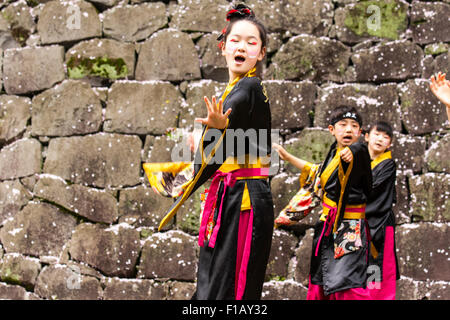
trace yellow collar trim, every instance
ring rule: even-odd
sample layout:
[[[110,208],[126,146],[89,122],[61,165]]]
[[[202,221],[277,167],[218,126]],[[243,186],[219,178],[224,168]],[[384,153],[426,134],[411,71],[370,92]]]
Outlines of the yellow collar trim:
[[[325,168],[320,177],[320,182],[322,189],[324,189],[327,182],[332,173],[334,172],[339,165],[340,161],[339,149],[335,151],[337,152],[333,158],[326,168]]]
[[[222,101],[224,101],[226,97],[232,90],[239,80],[240,80],[245,77],[252,77],[256,76],[256,67],[254,67],[245,74],[240,76],[236,77],[233,81],[229,82],[222,96]]]
[[[349,164],[347,169],[344,173],[340,157],[340,151],[343,149],[337,148],[336,153],[329,165],[325,169],[322,174],[320,178],[321,182],[321,186],[324,190],[327,182],[332,173],[338,168],[338,177],[341,188],[339,199],[337,206],[337,213],[336,218],[334,222],[333,233],[335,233],[337,229],[337,223],[339,219],[341,208],[343,204],[342,202],[344,193],[347,186],[347,183],[353,168],[354,158],[352,160]]]
[[[392,159],[391,151],[389,151],[382,154],[375,159],[371,162],[371,168],[372,170],[379,164],[385,160],[390,159]]]

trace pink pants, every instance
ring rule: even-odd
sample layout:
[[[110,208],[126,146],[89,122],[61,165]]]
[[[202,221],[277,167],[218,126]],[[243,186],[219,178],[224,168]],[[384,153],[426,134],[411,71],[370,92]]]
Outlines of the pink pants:
[[[237,258],[236,261],[235,286],[235,294],[236,300],[242,300],[245,290],[247,275],[247,269],[250,255],[251,247],[252,236],[253,222],[253,209],[240,212],[240,218],[238,232]]]
[[[394,228],[389,225],[386,229],[385,240],[383,254],[383,277],[381,282],[369,282],[367,287],[371,296],[372,300],[395,300],[396,290],[396,264],[394,248]]]
[[[368,290],[363,288],[353,288],[336,292],[329,295],[324,295],[323,289],[321,285],[315,285],[311,283],[311,279],[310,277],[307,295],[307,300],[372,300]]]

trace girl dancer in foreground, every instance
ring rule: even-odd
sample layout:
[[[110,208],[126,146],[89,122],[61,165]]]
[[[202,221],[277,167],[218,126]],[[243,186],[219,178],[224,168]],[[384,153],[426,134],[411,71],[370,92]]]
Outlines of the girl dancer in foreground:
[[[212,177],[211,187],[203,195],[206,200],[203,206],[198,242],[200,246],[197,280],[197,290],[192,299],[260,299],[271,246],[274,218],[272,197],[267,177],[269,172],[271,143],[270,139],[271,119],[269,102],[257,73],[266,51],[266,29],[255,17],[254,13],[246,6],[240,4],[227,13],[227,25],[218,39],[220,48],[228,66],[229,82],[224,93],[217,104],[215,96],[211,100],[204,98],[208,112],[207,118],[195,120],[205,126],[201,140],[195,157],[193,177],[183,184],[181,194],[174,203],[161,223],[160,228],[170,220],[184,201],[197,189]]]

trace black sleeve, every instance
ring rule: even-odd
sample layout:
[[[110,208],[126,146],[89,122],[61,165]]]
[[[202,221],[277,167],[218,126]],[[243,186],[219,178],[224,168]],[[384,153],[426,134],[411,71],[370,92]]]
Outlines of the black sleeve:
[[[355,185],[355,184],[359,185],[362,189],[364,194],[366,195],[366,199],[368,199],[371,193],[372,187],[372,175],[370,154],[366,145],[360,142],[352,144],[349,148],[351,149],[354,158],[353,163],[353,169],[350,178],[351,184]]]
[[[341,199],[342,204],[338,213],[338,221],[336,221],[336,225],[340,224],[344,216],[345,208],[352,190],[358,190],[360,195],[358,203],[365,203],[368,198],[369,198],[372,186],[372,177],[370,156],[366,145],[358,142],[353,144],[349,147],[353,155],[353,164],[351,168],[348,164],[344,166],[345,162],[341,161],[344,171],[351,170],[346,186]]]
[[[246,130],[249,126],[249,112],[254,102],[252,98],[250,100],[252,88],[251,82],[250,82],[245,78],[240,81],[229,95],[225,101],[223,109],[224,112],[231,108],[232,112],[229,116],[229,122],[226,131],[240,129]],[[205,165],[198,180],[193,189],[192,193],[210,178],[220,167],[227,158],[231,155],[231,150],[226,149],[226,133],[219,145],[220,136],[223,134],[224,130],[214,129],[210,129],[204,134],[203,147],[205,158],[211,150],[217,146],[216,153],[208,164]],[[202,159],[200,151],[201,146],[199,146],[194,159],[194,177],[198,174],[202,166]]]
[[[395,190],[396,170],[396,166],[394,160],[385,160],[377,166],[374,170],[373,182],[373,186],[372,191],[367,204],[366,211],[367,216],[382,216],[391,209],[396,197]]]

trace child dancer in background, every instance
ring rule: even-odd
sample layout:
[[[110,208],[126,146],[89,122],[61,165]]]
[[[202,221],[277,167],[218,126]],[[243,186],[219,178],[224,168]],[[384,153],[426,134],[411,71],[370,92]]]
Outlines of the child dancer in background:
[[[395,249],[395,239],[394,235],[395,217],[391,206],[396,202],[396,192],[395,188],[396,174],[396,165],[389,150],[392,142],[393,134],[392,128],[387,122],[380,121],[373,125],[365,136],[371,160],[372,173],[373,181],[371,194],[367,202],[366,211],[366,215],[372,238],[368,270],[369,278],[373,278],[374,282],[368,282],[368,290],[372,299],[377,300],[395,300],[396,286],[396,280],[399,279],[399,274],[396,254]]]
[[[366,286],[368,261],[367,257],[369,246],[365,214],[366,203],[371,191],[372,179],[369,154],[367,148],[364,144],[357,142],[361,132],[362,120],[356,109],[346,106],[342,106],[332,110],[329,131],[337,139],[331,147],[320,171],[320,186],[324,192],[323,201],[323,212],[315,227],[310,270],[310,277],[307,296],[307,300],[350,300],[371,299]],[[301,171],[300,180],[315,170],[315,165],[291,155],[279,145],[273,144],[275,149],[283,160],[289,161]]]
[[[431,90],[433,93],[446,107],[447,115],[449,123],[450,121],[450,81],[445,79],[446,73],[442,74],[440,71],[437,76],[432,76],[430,79],[431,83],[430,86]]]
[[[266,51],[266,29],[255,17],[254,13],[247,6],[239,4],[227,13],[228,24],[221,33],[219,46],[227,62],[229,74],[229,83],[221,99],[216,104],[216,98],[204,98],[208,112],[207,118],[195,120],[206,126],[194,160],[194,173],[192,178],[183,185],[183,190],[161,223],[160,228],[171,219],[181,205],[190,195],[210,178],[213,180],[207,194],[202,215],[198,241],[200,249],[197,278],[197,290],[192,299],[260,299],[272,241],[274,215],[272,197],[269,183],[267,179],[270,165],[271,135],[271,118],[269,102],[257,73]],[[238,145],[234,143],[237,137]]]

